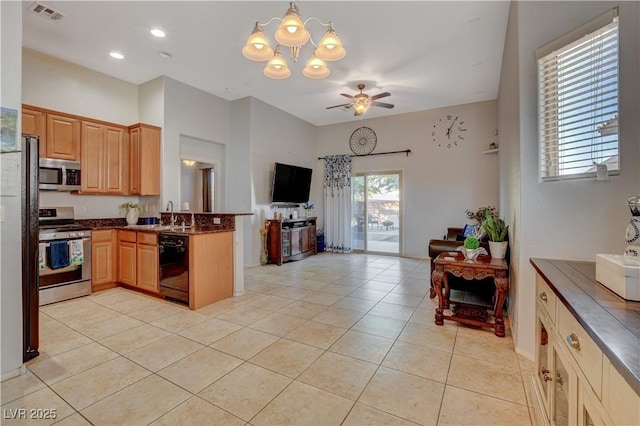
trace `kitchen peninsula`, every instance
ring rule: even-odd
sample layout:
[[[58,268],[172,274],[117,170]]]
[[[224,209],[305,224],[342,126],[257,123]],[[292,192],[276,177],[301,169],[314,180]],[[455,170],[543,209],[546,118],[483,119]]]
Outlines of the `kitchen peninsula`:
[[[97,254],[93,258],[92,288],[96,291],[119,285],[151,294],[164,297],[160,284],[161,277],[159,235],[185,241],[188,251],[185,268],[188,272],[188,289],[185,283],[185,303],[188,299],[189,309],[197,309],[225,298],[244,294],[242,218],[253,213],[193,213],[194,225],[192,226],[192,214],[183,212],[173,213],[175,225],[171,225],[171,213],[161,213],[160,224],[127,226],[123,219],[89,219],[76,221],[92,228],[95,236],[92,251]]]

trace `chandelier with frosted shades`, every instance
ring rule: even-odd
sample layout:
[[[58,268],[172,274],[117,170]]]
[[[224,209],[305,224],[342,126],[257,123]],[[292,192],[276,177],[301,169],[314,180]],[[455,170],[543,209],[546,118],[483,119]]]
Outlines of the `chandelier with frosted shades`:
[[[284,18],[275,17],[264,23],[256,22],[253,30],[242,50],[243,56],[253,61],[268,61],[263,71],[266,76],[273,79],[286,79],[292,74],[281,52],[281,46],[289,48],[293,62],[297,62],[300,50],[308,41],[315,47],[302,72],[306,77],[314,79],[321,79],[331,75],[325,61],[336,61],[341,59],[346,55],[346,51],[335,31],[332,22],[324,23],[314,17],[310,17],[303,21],[300,17],[295,2],[291,2]],[[311,19],[328,28],[317,46],[314,42],[305,26]],[[264,36],[263,27],[275,20],[280,20],[280,25],[275,34],[275,39],[278,43],[273,50],[269,44],[269,40]]]

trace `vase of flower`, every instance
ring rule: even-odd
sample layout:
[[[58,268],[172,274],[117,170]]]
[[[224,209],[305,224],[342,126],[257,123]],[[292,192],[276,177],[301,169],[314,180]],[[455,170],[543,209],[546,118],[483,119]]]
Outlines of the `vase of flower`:
[[[137,224],[140,212],[140,207],[138,203],[130,202],[126,202],[119,207],[126,210],[126,221],[128,225],[135,225]]]
[[[306,215],[306,217],[313,217],[313,213],[314,205],[313,203],[308,203],[308,202],[304,204],[303,205],[302,207],[304,208]]]

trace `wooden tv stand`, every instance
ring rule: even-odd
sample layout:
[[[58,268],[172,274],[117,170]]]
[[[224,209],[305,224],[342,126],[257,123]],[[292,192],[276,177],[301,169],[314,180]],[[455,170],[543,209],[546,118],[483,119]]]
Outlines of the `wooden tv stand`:
[[[309,217],[305,218],[286,220],[268,220],[269,227],[267,237],[267,242],[268,262],[280,265],[284,262],[303,259],[308,256],[317,253],[316,238],[316,217]]]

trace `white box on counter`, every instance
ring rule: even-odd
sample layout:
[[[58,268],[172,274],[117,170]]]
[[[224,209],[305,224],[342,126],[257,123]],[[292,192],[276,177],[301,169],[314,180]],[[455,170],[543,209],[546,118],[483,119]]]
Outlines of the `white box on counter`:
[[[624,299],[632,301],[640,301],[640,259],[621,255],[605,254],[596,254],[596,280]]]

